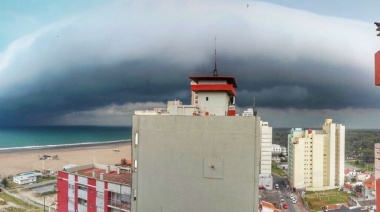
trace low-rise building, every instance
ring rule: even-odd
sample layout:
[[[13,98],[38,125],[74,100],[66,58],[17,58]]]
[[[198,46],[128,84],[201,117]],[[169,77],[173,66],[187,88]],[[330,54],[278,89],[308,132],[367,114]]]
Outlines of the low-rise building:
[[[24,172],[26,173],[22,173],[13,177],[13,182],[18,184],[21,185],[31,183],[33,183],[37,181],[37,178],[42,177],[42,173],[36,172]]]

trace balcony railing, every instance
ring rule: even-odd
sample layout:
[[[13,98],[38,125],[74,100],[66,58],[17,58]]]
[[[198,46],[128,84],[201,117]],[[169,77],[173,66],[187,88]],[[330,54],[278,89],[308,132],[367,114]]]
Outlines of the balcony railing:
[[[118,208],[119,208],[126,211],[130,211],[131,206],[129,202],[122,201],[118,199],[114,199],[108,198],[108,205],[111,206]]]

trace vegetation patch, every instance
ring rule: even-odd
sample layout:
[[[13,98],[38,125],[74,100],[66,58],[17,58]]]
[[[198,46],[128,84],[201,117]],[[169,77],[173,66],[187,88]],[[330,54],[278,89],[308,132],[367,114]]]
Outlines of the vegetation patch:
[[[26,207],[27,209],[28,207],[28,211],[33,212],[38,212],[43,210],[38,208],[38,207],[28,204],[27,203],[23,201],[13,197],[5,193],[0,193],[0,197],[2,201],[3,201],[7,204],[10,203],[14,203],[11,205],[16,205],[20,207],[15,207],[13,206],[4,208],[0,211],[11,212],[17,212],[21,211],[24,212]]]
[[[353,160],[349,161],[346,160],[346,163],[351,165],[355,167],[357,167],[364,171],[374,172],[374,163],[372,162],[364,162],[358,159],[357,160]]]
[[[0,205],[6,205],[7,203],[5,200],[1,199],[0,200]]]
[[[13,207],[9,207],[5,208],[1,211],[8,212],[24,212],[25,210],[25,208]]]
[[[272,164],[271,169],[273,174],[274,173],[282,177],[286,177],[287,175],[287,173],[283,170],[277,167],[277,163],[273,161],[272,160]]]
[[[54,176],[49,176],[51,177],[45,177],[39,178],[37,179],[37,183],[48,181],[55,180],[58,178]]]
[[[322,206],[324,206],[330,204],[335,204],[344,203],[349,201],[349,197],[353,195],[346,193],[348,192],[340,191],[337,189],[333,190],[319,191],[315,192],[307,191],[307,192],[304,199],[305,199],[308,205],[310,210],[320,211]]]

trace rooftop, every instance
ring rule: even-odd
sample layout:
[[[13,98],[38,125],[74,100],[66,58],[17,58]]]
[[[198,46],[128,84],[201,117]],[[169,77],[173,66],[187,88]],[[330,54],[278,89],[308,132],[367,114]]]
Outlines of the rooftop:
[[[91,165],[77,166],[69,169],[68,168],[66,172],[71,173],[75,172],[76,174],[80,176],[84,176],[98,180],[116,183],[131,186],[132,183],[131,170],[129,167],[122,167],[106,165],[96,164],[89,164]]]
[[[232,84],[234,88],[237,88],[237,84],[234,77],[232,76],[189,76],[189,78],[197,83],[198,83],[199,80],[226,80],[228,84]]]

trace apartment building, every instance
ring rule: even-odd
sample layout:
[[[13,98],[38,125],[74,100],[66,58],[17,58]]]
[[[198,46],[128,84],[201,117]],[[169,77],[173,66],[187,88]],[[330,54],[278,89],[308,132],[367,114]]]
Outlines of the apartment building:
[[[93,164],[88,164],[90,165],[77,166],[69,168],[64,171],[58,171],[57,182],[57,205],[56,203],[57,212],[130,212],[131,202],[131,170],[127,167],[119,167],[107,165]]]
[[[288,176],[293,188],[297,189],[316,190],[323,190],[341,187],[344,183],[344,168],[345,130],[345,126],[341,124],[332,123],[332,119],[326,119],[322,127],[322,130],[313,130],[311,129],[305,130],[301,128],[293,128],[288,136],[288,160],[289,164],[288,169]]]
[[[273,177],[271,172],[272,156],[273,151],[272,138],[272,127],[270,127],[268,122],[260,121],[260,141],[261,139],[260,147],[261,149],[260,154],[259,181],[259,187],[271,190],[273,189]],[[249,108],[242,113],[243,118],[244,117],[250,117],[257,116],[257,112],[255,107],[253,108]]]

